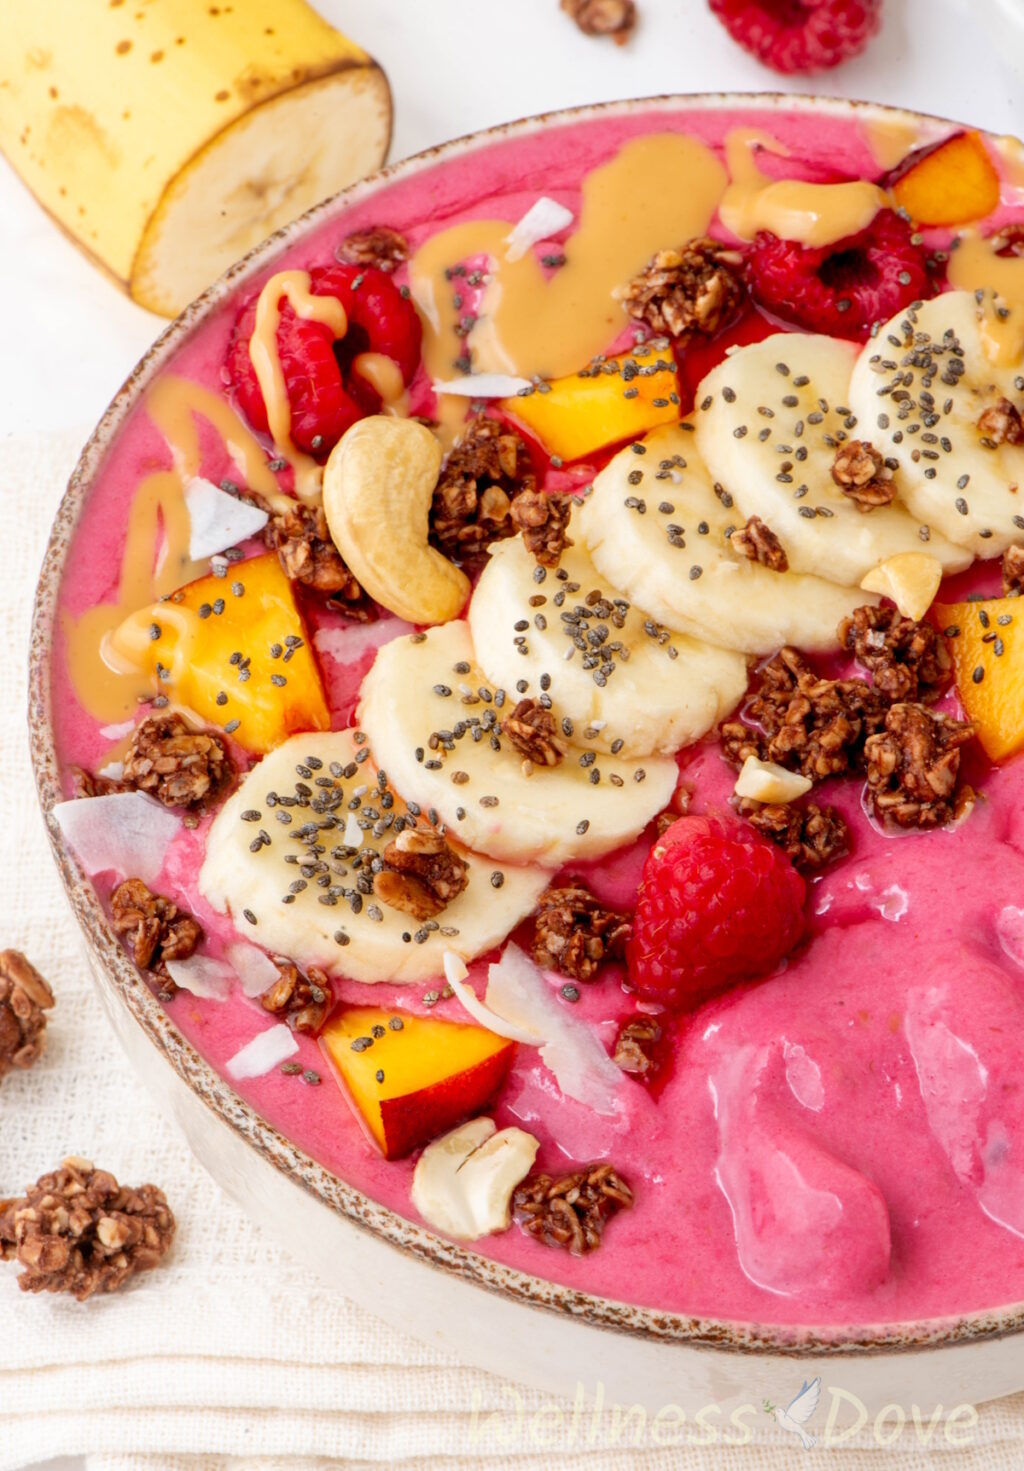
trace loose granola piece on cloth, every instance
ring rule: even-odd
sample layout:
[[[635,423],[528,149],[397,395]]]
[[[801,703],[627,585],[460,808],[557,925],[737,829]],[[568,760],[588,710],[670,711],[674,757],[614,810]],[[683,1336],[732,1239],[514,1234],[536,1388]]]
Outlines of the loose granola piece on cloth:
[[[21,952],[14,949],[0,950],[0,1079],[13,1069],[27,1069],[37,1061],[45,1046],[46,1012],[54,1006],[55,1000],[49,984]]]
[[[98,1292],[116,1291],[138,1272],[150,1270],[163,1259],[173,1240],[176,1222],[162,1191],[150,1184],[135,1188],[120,1186],[114,1176],[72,1156],[57,1170],[40,1178],[21,1198],[0,1202],[0,1256],[23,1267],[17,1282],[22,1291],[68,1293],[81,1301]]]
[[[592,36],[610,36],[618,44],[624,44],[632,33],[637,23],[637,9],[635,0],[561,0],[561,8],[572,18],[583,33]]]
[[[549,1246],[565,1249],[575,1256],[587,1254],[599,1247],[607,1221],[620,1210],[632,1206],[634,1197],[629,1185],[610,1163],[600,1162],[559,1177],[539,1174],[528,1177],[513,1193],[512,1208],[514,1219],[531,1236]]]
[[[468,885],[468,864],[450,846],[442,834],[424,827],[411,827],[403,830],[384,850],[382,856],[385,866],[374,878],[374,894],[380,901],[421,921],[438,916]]]
[[[739,250],[707,237],[695,237],[679,248],[659,251],[639,274],[613,292],[630,317],[649,326],[656,333],[681,338],[696,335],[712,336],[736,315],[746,293],[741,271],[744,258]]]
[[[623,959],[632,928],[630,916],[606,908],[582,883],[548,890],[541,898],[537,911],[532,953],[537,964],[560,972],[576,980],[591,981],[604,960]]]

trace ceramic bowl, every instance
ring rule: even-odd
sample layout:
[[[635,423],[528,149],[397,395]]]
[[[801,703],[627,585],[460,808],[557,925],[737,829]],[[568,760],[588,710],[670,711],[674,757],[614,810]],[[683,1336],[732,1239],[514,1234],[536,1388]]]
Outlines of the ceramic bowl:
[[[1024,1386],[1024,1307],[1018,1304],[948,1320],[865,1327],[839,1334],[684,1317],[592,1296],[504,1267],[400,1217],[334,1176],[269,1126],[183,1039],[118,942],[89,881],[65,844],[49,809],[62,798],[52,723],[49,673],[55,613],[62,568],[93,478],[131,408],[188,333],[240,285],[308,232],[405,179],[436,169],[455,179],[460,159],[496,142],[611,114],[661,114],[680,107],[794,109],[901,124],[911,122],[942,135],[949,123],[871,104],[778,95],[705,94],[619,102],[530,118],[449,142],[380,171],[321,204],[262,244],[225,273],[162,334],[119,391],[84,450],[55,519],[37,591],[31,648],[30,723],[35,776],[56,862],[85,941],[99,999],[143,1080],[180,1123],[198,1160],[247,1211],[328,1282],[386,1320],[489,1370],[560,1396],[580,1394],[648,1408],[759,1405],[763,1395],[779,1400],[787,1386],[818,1373],[875,1412],[885,1404],[951,1405],[993,1397]]]

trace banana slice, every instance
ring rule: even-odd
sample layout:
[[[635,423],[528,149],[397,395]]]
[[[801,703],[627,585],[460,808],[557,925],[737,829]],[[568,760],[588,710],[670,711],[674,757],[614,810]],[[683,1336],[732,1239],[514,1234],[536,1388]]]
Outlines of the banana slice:
[[[862,423],[858,411],[851,412],[850,379],[857,357],[856,345],[819,335],[785,333],[740,348],[709,373],[697,389],[696,435],[698,447],[712,478],[732,495],[741,520],[756,514],[774,531],[784,546],[792,572],[812,573],[847,586],[856,586],[871,567],[895,554],[926,549],[950,572],[969,564],[962,550],[929,528],[898,499],[865,513],[834,482],[831,472],[837,450],[846,440],[863,438],[888,455],[877,440],[874,414]]]
[[[454,621],[425,633],[396,639],[382,648],[363,682],[358,720],[395,788],[425,808],[433,808],[451,831],[475,850],[500,860],[558,866],[574,858],[595,857],[634,839],[668,802],[678,778],[675,760],[658,756],[639,762],[570,752],[558,765],[533,768],[496,728],[515,706],[520,696],[487,686],[475,660],[469,628],[464,621]]]
[[[751,654],[767,654],[789,642],[811,652],[837,649],[837,624],[861,604],[878,600],[815,576],[775,572],[731,550],[728,533],[743,522],[727,493],[720,500],[698,453],[692,432],[673,425],[620,452],[595,479],[593,491],[573,518],[600,573],[636,605],[661,622],[716,645]]]
[[[467,618],[478,660],[488,680],[511,690],[526,679],[528,696],[548,690],[569,741],[608,753],[612,745],[626,758],[673,752],[699,739],[738,704],[747,686],[747,667],[742,655],[706,644],[655,623],[601,578],[584,548],[576,544],[563,553],[558,571],[537,580],[538,565],[518,536],[495,544],[472,598]]]
[[[408,622],[424,624],[448,621],[460,612],[470,592],[470,582],[464,573],[428,543],[428,515],[441,464],[441,447],[428,428],[413,420],[380,415],[363,419],[349,429],[332,451],[323,475],[323,506],[333,541],[356,579],[374,600]]]
[[[936,555],[937,532],[979,557],[991,558],[1024,539],[1024,445],[994,442],[977,421],[1003,397],[1019,407],[1024,399],[1024,362],[998,362],[989,357],[977,300],[970,292],[949,292],[895,317],[862,350],[851,381],[850,402],[865,433],[886,456],[898,461],[900,493],[917,517],[934,528],[927,550]]]
[[[444,950],[454,950],[466,960],[492,949],[534,908],[551,875],[538,868],[509,866],[497,871],[494,863],[453,844],[469,865],[467,886],[426,929],[409,915],[377,901],[369,887],[373,859],[394,836],[394,821],[408,810],[388,786],[382,790],[367,744],[358,745],[353,730],[299,734],[288,739],[249,773],[215,819],[209,831],[199,881],[200,891],[217,911],[231,914],[239,930],[272,952],[362,981],[416,982],[442,975]],[[393,804],[384,806],[385,791]]]

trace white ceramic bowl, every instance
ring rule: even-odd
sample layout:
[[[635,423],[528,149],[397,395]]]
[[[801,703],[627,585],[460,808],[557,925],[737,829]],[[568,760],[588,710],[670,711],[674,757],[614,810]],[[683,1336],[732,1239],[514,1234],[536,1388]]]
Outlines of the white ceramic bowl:
[[[997,1396],[1024,1386],[1024,1306],[1018,1304],[948,1320],[865,1327],[840,1334],[683,1317],[592,1296],[504,1267],[405,1220],[332,1175],[267,1124],[181,1036],[113,934],[98,898],[48,813],[62,797],[51,719],[49,673],[55,612],[62,567],[93,478],[128,412],[187,334],[232,292],[305,234],[400,180],[437,168],[451,169],[480,146],[577,121],[625,113],[658,114],[684,107],[792,109],[899,123],[910,121],[941,136],[949,123],[871,104],[776,95],[703,94],[621,102],[533,118],[462,138],[394,165],[316,207],[238,262],[165,331],[120,390],[84,450],[54,523],[37,592],[31,649],[30,726],[38,791],[69,900],[83,932],[99,997],[142,1079],[175,1115],[202,1165],[262,1224],[328,1282],[385,1319],[480,1366],[554,1394],[603,1393],[606,1403],[683,1406],[689,1414],[702,1406],[753,1404],[815,1374],[861,1400],[871,1413],[889,1403],[950,1406]]]

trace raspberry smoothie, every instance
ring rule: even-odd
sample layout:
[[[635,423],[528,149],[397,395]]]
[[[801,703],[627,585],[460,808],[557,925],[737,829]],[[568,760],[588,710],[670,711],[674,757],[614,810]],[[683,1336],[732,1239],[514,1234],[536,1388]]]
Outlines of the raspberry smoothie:
[[[484,1256],[589,1293],[691,1316],[836,1330],[947,1317],[1024,1299],[1024,1102],[1018,1086],[1024,957],[1024,644],[1016,644],[1017,547],[1012,455],[1024,461],[1024,201],[997,143],[939,125],[902,142],[895,169],[884,119],[792,109],[637,110],[522,134],[404,178],[316,226],[196,327],[124,422],[88,495],[63,576],[51,701],[69,805],[138,792],[175,822],[142,887],[199,923],[206,984],[162,967],[119,891],[133,874],[66,828],[125,939],[181,1031],[267,1120],[337,1175],[411,1220],[417,1161],[440,1127],[390,1159],[327,1037],[354,1006],[401,1018],[480,1025],[445,951],[463,956],[473,994],[501,1021],[489,968],[510,945],[531,956],[547,999],[515,1018],[521,1038],[470,1113],[531,1135],[539,1149],[508,1226],[472,1240]],[[380,421],[404,426],[390,475],[424,454],[434,490],[408,507],[394,594],[381,594],[374,517],[336,510],[332,486],[360,475],[359,433]],[[591,1249],[571,1251],[529,1225],[530,1186],[608,1162],[627,1197],[583,1222]],[[435,663],[453,612],[427,618],[416,601],[427,526],[458,615],[469,591],[472,663]],[[336,892],[314,832],[269,901],[261,877],[309,806],[343,837]],[[487,648],[472,615],[474,587],[522,554],[525,594]],[[227,488],[229,532],[212,556],[196,540],[196,481]],[[585,1086],[523,1036],[554,1008]],[[400,968],[375,970],[362,936],[374,908],[384,937],[408,923]],[[303,739],[295,789],[260,779],[286,740]],[[944,334],[939,305],[958,291],[980,342]],[[240,1066],[241,1051],[273,1025],[283,1042],[277,1061]],[[195,787],[197,730],[215,737],[218,765]],[[748,452],[772,456],[756,511],[742,488],[761,473]],[[510,249],[506,238],[542,199],[541,227]],[[503,743],[511,765],[477,778],[480,754]],[[395,839],[399,811],[433,863]],[[359,729],[336,764],[331,734]],[[565,573],[582,556],[594,589]],[[246,532],[239,507],[270,517]]]

